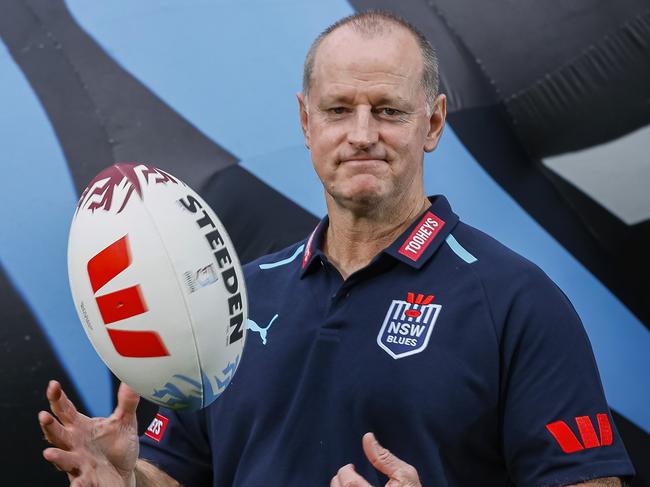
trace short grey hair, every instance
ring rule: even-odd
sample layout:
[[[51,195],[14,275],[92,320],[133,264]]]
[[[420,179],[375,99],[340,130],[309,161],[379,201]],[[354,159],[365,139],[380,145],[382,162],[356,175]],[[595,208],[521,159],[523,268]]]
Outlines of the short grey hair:
[[[303,77],[303,94],[308,97],[311,85],[317,50],[324,39],[333,32],[343,26],[349,26],[356,32],[369,36],[376,36],[384,33],[391,26],[401,26],[412,34],[420,47],[423,69],[421,82],[426,96],[426,108],[428,113],[432,113],[435,99],[438,94],[439,86],[438,61],[437,55],[433,47],[424,35],[410,23],[402,18],[390,12],[377,10],[370,10],[356,13],[339,20],[325,29],[314,41],[310,47],[305,59]]]

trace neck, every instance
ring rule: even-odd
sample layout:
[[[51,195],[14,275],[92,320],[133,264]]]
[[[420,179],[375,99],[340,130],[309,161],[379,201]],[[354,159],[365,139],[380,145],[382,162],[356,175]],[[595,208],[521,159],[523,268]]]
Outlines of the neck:
[[[328,199],[329,226],[326,232],[323,246],[323,250],[328,259],[338,270],[345,279],[358,270],[368,265],[375,256],[396,240],[423,211],[431,205],[424,194],[407,202],[403,202],[391,208],[374,206],[366,211],[352,210],[340,207],[332,200]]]

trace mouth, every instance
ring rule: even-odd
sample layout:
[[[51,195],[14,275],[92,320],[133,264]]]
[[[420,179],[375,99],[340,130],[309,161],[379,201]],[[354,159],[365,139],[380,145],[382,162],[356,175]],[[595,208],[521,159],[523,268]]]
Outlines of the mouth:
[[[353,158],[349,159],[341,160],[340,164],[343,165],[364,166],[371,165],[384,164],[388,162],[384,159],[372,158]]]

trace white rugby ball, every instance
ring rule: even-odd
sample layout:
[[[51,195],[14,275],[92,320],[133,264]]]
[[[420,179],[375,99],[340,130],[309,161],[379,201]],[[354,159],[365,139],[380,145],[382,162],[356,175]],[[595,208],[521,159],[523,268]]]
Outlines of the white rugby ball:
[[[148,400],[171,409],[196,410],[207,406],[219,396],[231,381],[240,361],[246,336],[247,298],[242,270],[233,245],[222,224],[202,198],[180,180],[157,168],[143,164],[121,163],[109,167],[96,176],[82,194],[71,225],[68,248],[68,268],[71,291],[83,328],[98,354],[115,375]]]

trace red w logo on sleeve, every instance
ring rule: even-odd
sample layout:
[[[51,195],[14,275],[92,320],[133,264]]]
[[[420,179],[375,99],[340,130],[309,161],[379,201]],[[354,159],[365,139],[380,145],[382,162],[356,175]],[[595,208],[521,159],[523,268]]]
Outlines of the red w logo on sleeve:
[[[613,435],[611,425],[607,414],[598,414],[597,419],[599,430],[599,439],[596,433],[594,426],[589,416],[580,416],[575,419],[582,442],[581,443],[566,422],[559,420],[546,425],[547,429],[555,439],[563,451],[568,454],[583,450],[585,449],[611,445],[613,441]]]

